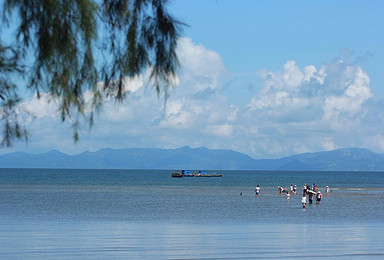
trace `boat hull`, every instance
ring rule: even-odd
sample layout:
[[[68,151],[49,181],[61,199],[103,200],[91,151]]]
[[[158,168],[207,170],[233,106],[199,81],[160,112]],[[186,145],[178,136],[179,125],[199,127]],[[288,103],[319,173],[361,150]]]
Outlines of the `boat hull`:
[[[171,176],[174,178],[189,177],[222,177],[222,174],[207,174],[206,172],[190,173],[190,171],[186,171],[182,170],[184,171],[179,172],[181,171],[172,172]]]

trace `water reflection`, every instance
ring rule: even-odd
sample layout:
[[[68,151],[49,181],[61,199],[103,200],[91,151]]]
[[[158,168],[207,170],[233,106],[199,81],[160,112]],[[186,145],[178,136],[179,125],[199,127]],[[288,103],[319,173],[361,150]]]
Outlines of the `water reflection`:
[[[41,258],[45,257],[54,258],[112,258],[139,259],[237,259],[281,257],[299,258],[305,256],[312,256],[318,258],[349,258],[357,255],[359,259],[374,256],[384,256],[384,249],[381,243],[384,237],[384,225],[362,225],[358,226],[344,225],[302,225],[298,224],[290,225],[283,224],[277,225],[205,225],[141,223],[107,222],[84,223],[50,223],[43,225],[36,223],[25,223],[11,227],[0,225],[1,233],[0,258]],[[7,236],[11,229],[13,236]]]

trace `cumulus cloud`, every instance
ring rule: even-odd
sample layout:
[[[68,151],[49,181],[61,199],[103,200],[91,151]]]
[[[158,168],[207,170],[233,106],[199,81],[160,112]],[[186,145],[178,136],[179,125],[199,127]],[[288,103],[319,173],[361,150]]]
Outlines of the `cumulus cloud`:
[[[33,119],[34,117],[41,118],[47,117],[52,118],[56,118],[59,116],[58,107],[58,102],[49,95],[44,93],[42,94],[41,95],[39,100],[36,95],[32,97],[25,100],[21,105],[21,110],[25,110],[30,112],[33,116],[28,118],[29,121]]]
[[[276,140],[282,150],[295,152],[305,150],[310,151],[334,149],[341,147],[357,146],[374,148],[363,140],[372,133],[366,129],[374,127],[376,132],[382,131],[374,125],[378,123],[367,125],[367,116],[372,107],[370,103],[374,97],[369,85],[371,80],[363,68],[354,62],[346,62],[339,59],[335,59],[318,68],[310,65],[301,69],[292,61],[287,61],[282,71],[275,72],[266,70],[256,72],[263,80],[263,86],[261,90],[255,93],[248,105],[245,112],[247,119],[252,118],[260,122],[258,126],[258,134],[253,138],[263,139],[262,134]],[[268,153],[267,148],[263,148],[262,153]],[[255,143],[256,148],[259,143]],[[271,149],[271,154],[275,151]]]
[[[96,119],[94,127],[90,131],[85,127],[78,144],[74,145],[69,124],[61,124],[55,102],[46,97],[37,101],[35,97],[28,100],[23,104],[37,116],[29,126],[32,135],[28,149],[37,151],[55,149],[70,153],[103,148],[144,147],[174,148],[186,145],[194,147],[205,146],[210,148],[231,149],[246,153],[256,158],[274,158],[304,152],[312,152],[322,150],[330,150],[342,147],[366,147],[378,152],[384,152],[384,101],[374,97],[370,87],[370,78],[358,62],[349,59],[336,58],[318,67],[311,65],[300,67],[292,60],[286,62],[280,71],[273,71],[266,69],[256,72],[262,83],[258,88],[249,89],[250,93],[241,105],[231,96],[224,93],[235,93],[237,89],[227,90],[236,87],[236,82],[225,84],[231,76],[218,53],[207,49],[188,38],[184,38],[179,41],[177,51],[181,65],[181,70],[166,102],[148,84],[148,75],[144,74],[132,79],[125,79],[125,90],[128,98],[121,104],[117,104],[112,100],[107,101]],[[86,92],[85,98],[90,100],[91,94]]]
[[[183,84],[188,84],[188,87],[185,87],[184,92],[194,93],[203,91],[208,88],[215,89],[219,87],[219,79],[225,75],[227,71],[219,54],[218,53],[207,49],[202,45],[197,45],[189,38],[181,38],[178,43],[179,47],[177,54],[182,65],[181,76],[183,79]]]

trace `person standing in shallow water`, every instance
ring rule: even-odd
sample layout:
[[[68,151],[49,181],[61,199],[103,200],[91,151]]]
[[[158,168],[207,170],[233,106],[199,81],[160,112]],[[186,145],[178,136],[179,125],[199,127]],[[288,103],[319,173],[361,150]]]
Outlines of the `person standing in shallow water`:
[[[305,208],[307,203],[307,199],[306,196],[303,196],[301,202],[303,206],[303,208]]]
[[[313,196],[312,192],[309,192],[308,196],[309,204],[312,204],[313,200]]]
[[[286,197],[287,203],[290,199],[290,193],[288,190],[286,193]]]
[[[316,203],[319,204],[321,203],[322,195],[320,191],[319,190],[316,196]]]
[[[255,189],[255,196],[259,196],[260,190],[261,190],[258,184]]]
[[[326,195],[328,195],[329,191],[329,186],[327,185],[325,189]]]

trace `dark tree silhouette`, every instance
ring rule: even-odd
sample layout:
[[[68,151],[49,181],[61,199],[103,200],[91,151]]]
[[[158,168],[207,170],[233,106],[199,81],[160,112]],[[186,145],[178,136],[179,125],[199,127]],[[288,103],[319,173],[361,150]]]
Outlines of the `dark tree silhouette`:
[[[84,118],[92,125],[95,111],[101,107],[106,96],[113,96],[118,102],[125,98],[123,81],[125,77],[132,78],[149,69],[151,72],[150,81],[158,93],[167,96],[170,81],[175,75],[178,65],[178,60],[175,52],[177,41],[183,25],[167,12],[167,0],[105,0],[101,1],[81,0],[4,0],[0,37],[0,113],[3,130],[3,145],[11,146],[14,140],[28,137],[27,130],[23,126],[17,106],[21,99],[19,93],[29,87],[39,98],[42,93],[47,93],[53,98],[59,101],[62,121],[71,118],[74,129],[74,139],[78,140],[79,122]],[[83,94],[87,90],[92,90],[93,97],[87,109],[90,113],[85,112],[85,102]],[[102,87],[96,82],[103,82]]]

